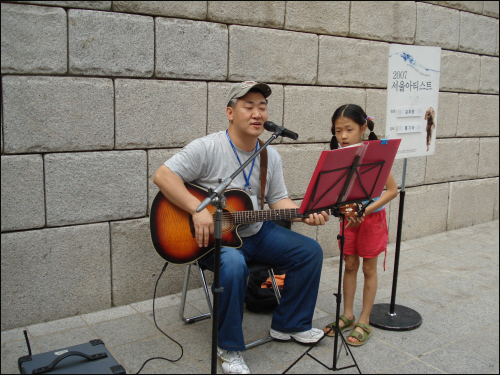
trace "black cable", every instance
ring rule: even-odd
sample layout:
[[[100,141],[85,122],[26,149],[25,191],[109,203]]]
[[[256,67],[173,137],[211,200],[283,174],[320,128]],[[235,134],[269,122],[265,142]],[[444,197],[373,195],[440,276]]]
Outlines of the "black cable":
[[[153,299],[153,317],[155,325],[158,329],[160,331],[167,337],[172,341],[176,343],[181,349],[181,354],[179,358],[174,360],[162,357],[153,357],[145,361],[139,370],[136,374],[139,374],[142,370],[146,364],[148,362],[154,359],[161,359],[166,360],[173,363],[179,361],[183,356],[183,349],[182,345],[175,340],[169,336],[162,330],[158,327],[155,316],[155,301],[157,286],[160,279],[163,273],[167,267],[168,266],[168,262],[166,262],[156,282]]]

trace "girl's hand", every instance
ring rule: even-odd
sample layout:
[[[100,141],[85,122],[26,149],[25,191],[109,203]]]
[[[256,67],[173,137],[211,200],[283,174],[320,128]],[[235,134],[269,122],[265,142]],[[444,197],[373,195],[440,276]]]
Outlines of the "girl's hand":
[[[365,218],[365,214],[364,214],[360,217],[347,217],[348,223],[346,226],[346,228],[353,227],[357,227],[363,222]]]

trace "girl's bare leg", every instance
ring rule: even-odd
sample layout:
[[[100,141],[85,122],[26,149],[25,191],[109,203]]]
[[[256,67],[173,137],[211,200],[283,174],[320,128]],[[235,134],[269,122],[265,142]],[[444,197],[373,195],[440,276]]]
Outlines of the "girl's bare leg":
[[[373,306],[376,294],[378,282],[377,268],[377,264],[378,256],[373,258],[364,258],[363,261],[364,285],[363,292],[363,307],[362,312],[358,320],[358,323],[365,324],[369,324],[369,320],[371,311]],[[347,339],[352,342],[360,342],[356,338],[350,337]],[[361,328],[358,327],[355,329],[361,333],[365,332]]]
[[[360,263],[359,256],[357,255],[345,255],[345,268],[343,281],[344,305],[344,311],[343,315],[349,319],[353,319],[353,305],[354,299],[357,283],[357,275]],[[339,327],[343,327],[344,323],[341,319],[339,322]]]

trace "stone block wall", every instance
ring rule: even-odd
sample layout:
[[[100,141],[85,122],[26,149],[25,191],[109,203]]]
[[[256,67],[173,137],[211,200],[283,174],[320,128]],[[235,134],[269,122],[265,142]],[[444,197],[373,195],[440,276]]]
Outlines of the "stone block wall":
[[[156,169],[191,140],[226,128],[225,97],[231,82],[254,80],[270,83],[273,93],[269,100],[270,119],[300,134],[299,140],[277,140],[275,146],[281,156],[290,197],[300,204],[320,151],[329,149],[331,115],[339,105],[349,102],[360,104],[375,120],[377,136],[384,137],[388,54],[391,43],[442,47],[436,154],[432,156],[407,159],[404,240],[498,219],[499,159],[499,9],[497,1],[358,2],[342,1],[238,1],[165,2],[161,1],[10,1],[1,3],[1,150],[2,330],[150,299],[163,262],[152,247],[149,231],[149,207],[158,189],[151,181]],[[338,256],[338,222],[334,217],[326,226],[317,228],[295,223],[291,229],[320,241],[325,257]],[[180,292],[184,265],[171,265],[160,282],[158,296]],[[391,242],[396,238],[399,196],[387,206]],[[403,160],[397,160],[392,171],[401,187]]]

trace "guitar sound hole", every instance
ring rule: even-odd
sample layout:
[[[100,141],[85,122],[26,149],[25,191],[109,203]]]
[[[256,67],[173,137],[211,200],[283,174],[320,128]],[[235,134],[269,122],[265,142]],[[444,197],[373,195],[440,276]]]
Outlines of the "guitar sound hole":
[[[223,211],[222,227],[222,231],[223,233],[227,233],[233,231],[234,229],[233,216],[231,212],[229,210],[225,209]]]

